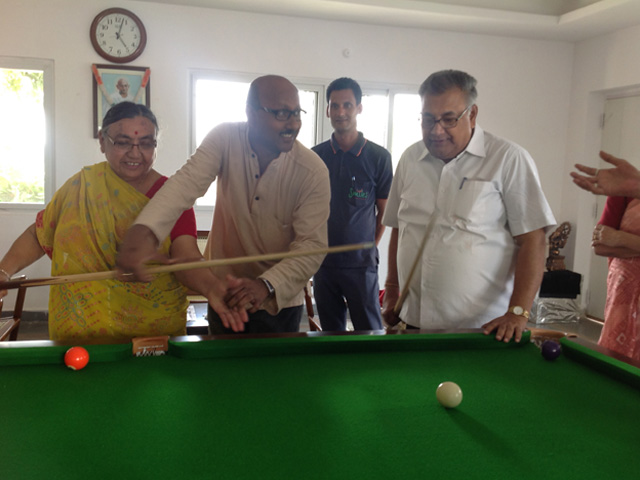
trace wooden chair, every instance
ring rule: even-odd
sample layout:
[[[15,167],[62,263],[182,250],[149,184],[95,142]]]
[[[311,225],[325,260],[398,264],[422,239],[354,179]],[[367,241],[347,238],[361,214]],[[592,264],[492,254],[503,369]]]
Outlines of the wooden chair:
[[[209,231],[197,230],[197,244],[200,252],[204,255],[207,242],[208,238]],[[188,299],[190,303],[207,303],[207,299],[205,297],[198,294],[196,292],[188,291]]]
[[[8,340],[13,341],[17,340],[18,333],[22,315],[26,293],[26,287],[19,287],[17,294],[16,301],[12,317],[1,318],[3,302],[0,302],[0,341]]]
[[[192,291],[188,290],[187,294],[187,298],[190,304],[187,314],[187,335],[205,335],[209,334],[209,326],[205,314],[203,318],[198,318],[198,311],[200,307],[196,308],[195,304],[207,304],[208,302],[207,298]],[[200,252],[204,255],[209,233],[209,230],[197,230],[197,244]],[[206,312],[206,307],[204,311]]]
[[[310,331],[323,331],[318,320],[316,320],[313,305],[313,301],[310,293],[312,284],[311,281],[304,287],[305,302],[307,313]]]

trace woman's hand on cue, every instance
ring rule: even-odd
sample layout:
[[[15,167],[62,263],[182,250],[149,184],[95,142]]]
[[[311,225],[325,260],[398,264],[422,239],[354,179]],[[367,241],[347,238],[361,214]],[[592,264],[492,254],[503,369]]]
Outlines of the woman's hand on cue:
[[[134,225],[127,232],[120,246],[116,261],[116,268],[120,273],[119,278],[124,281],[136,281],[149,282],[154,278],[147,272],[144,263],[152,261],[164,264],[171,263],[168,258],[158,252],[158,241],[153,232],[148,227],[141,225]]]

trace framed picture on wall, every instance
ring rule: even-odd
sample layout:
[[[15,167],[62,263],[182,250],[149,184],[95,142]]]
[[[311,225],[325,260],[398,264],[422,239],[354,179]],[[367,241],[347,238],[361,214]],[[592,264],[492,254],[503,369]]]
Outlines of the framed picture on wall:
[[[150,107],[150,69],[146,67],[135,67],[115,65],[104,65],[92,64],[93,90],[93,110],[94,138],[98,138],[98,132],[105,114],[112,105],[125,101],[130,101]]]

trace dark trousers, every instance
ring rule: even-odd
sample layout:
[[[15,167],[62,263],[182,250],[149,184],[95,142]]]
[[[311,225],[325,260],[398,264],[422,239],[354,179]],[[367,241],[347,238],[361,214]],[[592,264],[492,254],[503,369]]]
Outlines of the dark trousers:
[[[378,330],[383,328],[382,323],[379,299],[378,272],[376,266],[360,268],[327,268],[323,267],[315,274],[313,279],[314,295],[321,324],[323,331],[346,331],[346,313],[348,307],[352,324],[355,330]]]
[[[208,310],[208,321],[211,334],[259,333],[272,333],[295,332],[299,331],[303,310],[303,306],[291,307],[282,309],[277,315],[271,315],[264,310],[249,314],[249,320],[245,325],[245,330],[242,332],[234,332],[233,330],[225,328],[218,314],[209,305]]]

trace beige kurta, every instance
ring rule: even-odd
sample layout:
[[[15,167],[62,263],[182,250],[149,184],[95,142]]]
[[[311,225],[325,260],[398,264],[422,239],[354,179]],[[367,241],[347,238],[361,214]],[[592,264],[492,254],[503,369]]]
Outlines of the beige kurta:
[[[257,157],[248,140],[248,124],[244,123],[224,123],[212,130],[186,164],[174,174],[148,204],[136,221],[150,228],[159,239],[165,239],[182,210],[192,206],[196,199],[204,195],[212,182],[217,178],[217,196],[212,227],[205,257],[212,259],[219,259],[279,252],[309,250],[327,247],[327,223],[330,206],[330,189],[328,172],[322,160],[297,141],[292,150],[275,158],[261,176]],[[216,269],[214,273],[223,279],[227,273],[238,277],[265,278],[274,286],[276,293],[275,301],[267,302],[263,307],[273,315],[282,308],[301,305],[304,299],[302,289],[320,266],[324,256],[308,256],[268,262],[240,264]]]

